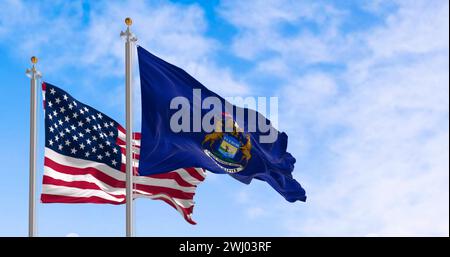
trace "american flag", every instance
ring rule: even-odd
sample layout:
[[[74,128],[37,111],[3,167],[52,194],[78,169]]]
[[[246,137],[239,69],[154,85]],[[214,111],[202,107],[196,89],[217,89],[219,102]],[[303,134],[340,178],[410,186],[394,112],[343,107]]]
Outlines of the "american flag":
[[[78,101],[61,89],[44,81],[42,85],[45,114],[45,152],[43,184],[41,198],[42,203],[93,203],[124,204],[126,200],[125,195],[125,139],[126,131],[121,125],[106,115],[93,108]],[[205,179],[206,173],[202,168],[185,168],[165,173],[146,176],[140,176],[138,172],[140,141],[140,133],[133,133],[133,142],[134,197],[144,197],[162,200],[176,209],[190,224],[195,224],[191,217],[194,205],[193,199],[197,185]]]

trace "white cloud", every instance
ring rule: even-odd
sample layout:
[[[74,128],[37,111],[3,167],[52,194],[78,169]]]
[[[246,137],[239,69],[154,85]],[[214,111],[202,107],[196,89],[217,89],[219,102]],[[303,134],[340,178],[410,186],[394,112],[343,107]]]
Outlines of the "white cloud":
[[[166,60],[185,69],[205,85],[222,93],[232,94],[237,90],[247,91],[247,85],[235,79],[233,74],[226,68],[222,68],[216,64],[213,57],[214,53],[220,46],[218,42],[206,36],[207,24],[203,10],[196,4],[184,5],[167,2],[148,3],[144,1],[104,2],[91,2],[89,10],[83,8],[83,2],[51,1],[25,3],[19,0],[8,0],[2,7],[0,11],[0,37],[5,45],[9,45],[11,50],[19,58],[28,59],[32,54],[40,57],[40,65],[45,77],[50,79],[58,73],[66,73],[72,69],[83,70],[85,77],[96,77],[91,80],[84,78],[84,83],[91,84],[97,79],[117,78],[123,76],[124,50],[123,41],[119,36],[120,30],[125,30],[124,19],[127,15],[133,18],[132,30],[137,35],[139,44]],[[68,75],[64,75],[66,81],[74,80]]]
[[[79,237],[79,234],[72,232],[70,233],[69,233],[65,236],[68,237]]]
[[[265,214],[265,210],[263,208],[259,207],[249,207],[251,208],[247,208],[246,213],[247,217],[251,219],[255,219],[264,215]]]
[[[448,1],[400,1],[395,8],[388,10],[394,13],[384,14],[386,3],[380,2],[370,8],[386,21],[364,31],[342,33],[340,23],[348,17],[346,13],[324,6],[325,10],[329,10],[327,19],[311,20],[320,26],[317,32],[309,31],[301,25],[306,18],[300,14],[290,12],[293,6],[271,3],[254,7],[252,2],[238,3],[226,1],[222,15],[239,28],[239,33],[234,40],[234,49],[237,56],[257,61],[256,72],[267,71],[286,79],[286,85],[278,91],[282,103],[280,118],[290,137],[289,148],[300,163],[309,162],[311,156],[322,163],[306,165],[318,173],[306,170],[294,172],[294,176],[304,183],[309,197],[306,205],[278,205],[272,209],[279,219],[285,220],[285,229],[292,235],[445,235],[449,234],[449,129],[448,125],[449,109],[449,80]],[[304,31],[293,35],[282,35],[279,24],[284,22]],[[317,62],[337,64],[344,68],[339,72],[308,66]],[[245,12],[249,18],[248,24],[237,15]],[[274,57],[261,57],[266,53],[276,53]],[[318,6],[309,10],[321,10]],[[309,68],[305,74],[301,68]],[[267,205],[280,201],[275,199]],[[268,20],[267,24],[257,20]]]
[[[265,55],[275,55],[287,60],[291,60],[297,64],[304,64],[325,62],[334,60],[338,52],[339,47],[335,45],[336,41],[336,29],[345,13],[339,11],[329,5],[312,2],[290,1],[239,1],[229,0],[223,2],[219,13],[232,24],[239,28],[239,33],[235,38],[233,42],[233,50],[236,55],[251,60],[260,60],[264,61]],[[313,23],[322,29],[320,34],[315,33],[302,23]],[[285,35],[284,31],[286,27],[290,28],[292,31]]]

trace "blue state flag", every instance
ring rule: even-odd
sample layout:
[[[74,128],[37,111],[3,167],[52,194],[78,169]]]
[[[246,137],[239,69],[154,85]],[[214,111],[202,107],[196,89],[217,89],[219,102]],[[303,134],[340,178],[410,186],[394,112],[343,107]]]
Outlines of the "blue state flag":
[[[207,88],[182,69],[159,58],[138,45],[138,54],[141,86],[142,108],[142,132],[139,166],[139,173],[145,175],[163,173],[185,167],[194,167],[203,168],[215,173],[229,174],[236,179],[244,183],[249,184],[253,178],[267,182],[289,202],[306,201],[305,191],[292,175],[294,168],[295,158],[286,151],[288,138],[284,132],[277,131],[266,118],[255,110],[235,106]]]

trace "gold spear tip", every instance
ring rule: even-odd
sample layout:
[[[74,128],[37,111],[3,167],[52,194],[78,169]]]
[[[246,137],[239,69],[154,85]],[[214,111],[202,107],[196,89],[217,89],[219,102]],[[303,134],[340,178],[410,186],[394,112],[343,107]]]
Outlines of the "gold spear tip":
[[[125,23],[127,26],[131,26],[132,24],[132,19],[130,17],[126,17],[125,19]]]
[[[31,57],[31,61],[34,65],[35,64],[38,62],[38,58],[34,56]]]

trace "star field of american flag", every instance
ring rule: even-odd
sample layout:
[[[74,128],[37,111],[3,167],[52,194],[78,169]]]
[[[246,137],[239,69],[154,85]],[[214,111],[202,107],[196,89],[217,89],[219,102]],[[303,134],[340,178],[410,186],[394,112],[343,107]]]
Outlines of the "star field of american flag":
[[[61,154],[72,157],[87,160],[103,163],[115,169],[121,170],[121,147],[117,144],[118,130],[118,123],[106,115],[89,106],[78,101],[71,96],[66,92],[53,85],[46,83],[45,86],[46,94],[46,98],[44,102],[45,108],[45,146]]]

